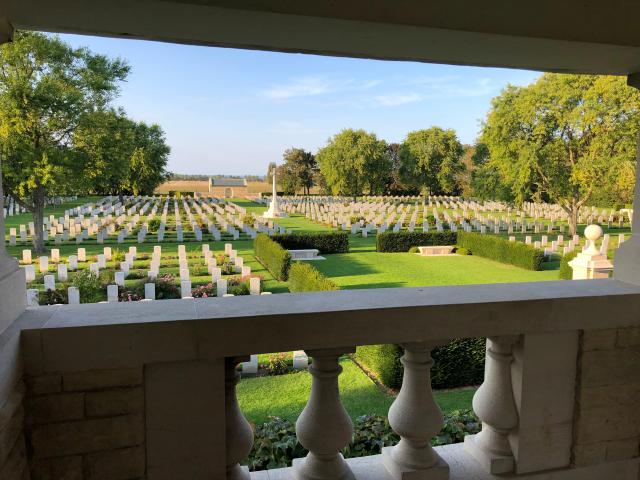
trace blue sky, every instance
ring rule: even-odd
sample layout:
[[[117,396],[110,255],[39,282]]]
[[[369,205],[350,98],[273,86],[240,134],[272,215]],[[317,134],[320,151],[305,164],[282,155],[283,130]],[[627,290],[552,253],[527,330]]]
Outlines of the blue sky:
[[[74,46],[87,46],[93,51],[126,59],[133,69],[116,102],[134,119],[158,123],[163,127],[172,150],[168,168],[174,172],[197,174],[264,174],[269,161],[280,162],[284,149],[293,146],[315,151],[342,128],[363,128],[390,142],[400,142],[409,131],[436,126],[455,129],[462,143],[473,143],[491,100],[506,84],[526,85],[538,77],[539,73],[526,71],[354,59],[177,45],[152,42],[69,35],[62,35],[63,39]]]

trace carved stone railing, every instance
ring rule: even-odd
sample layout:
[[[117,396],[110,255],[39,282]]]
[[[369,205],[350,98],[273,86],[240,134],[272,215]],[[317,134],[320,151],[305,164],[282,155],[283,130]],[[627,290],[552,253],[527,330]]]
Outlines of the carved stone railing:
[[[434,479],[491,478],[498,473],[536,479],[535,472],[554,470],[553,479],[584,478],[570,476],[577,364],[580,332],[640,325],[640,287],[611,280],[327,292],[251,297],[29,308],[18,321],[29,326],[23,332],[25,376],[130,368],[142,368],[144,375],[147,478],[234,479],[263,478],[320,479]],[[236,400],[237,364],[254,352],[290,351],[304,349],[313,360],[310,370],[313,379],[309,400],[295,427],[299,442],[311,452],[291,468],[250,474],[242,465],[254,440]],[[399,343],[403,346],[404,383],[389,412],[390,425],[402,440],[378,456],[344,460],[340,452],[350,440],[354,426],[340,403],[338,358],[361,344]],[[430,440],[441,430],[443,419],[430,387],[431,349],[452,339],[464,337],[487,337],[486,380],[474,396],[473,407],[483,423],[482,432],[466,439],[465,445],[433,449]],[[616,477],[627,480],[630,473]]]

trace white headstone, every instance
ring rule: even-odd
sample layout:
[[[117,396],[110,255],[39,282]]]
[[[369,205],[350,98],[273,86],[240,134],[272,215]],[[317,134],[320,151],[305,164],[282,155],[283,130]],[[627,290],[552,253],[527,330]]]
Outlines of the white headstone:
[[[26,292],[27,306],[29,306],[34,307],[39,305],[39,301],[38,299],[39,293],[38,289],[28,289]]]
[[[22,251],[22,259],[23,263],[27,264],[31,264],[32,262],[32,254],[31,250],[27,249]]]
[[[45,290],[55,290],[55,279],[54,275],[45,275],[44,278],[44,286]]]
[[[86,260],[86,252],[85,248],[78,248],[77,253],[78,261],[81,262],[85,262]]]
[[[187,280],[182,280],[181,283],[181,297],[184,298],[189,298],[192,296],[191,287],[191,281]]]
[[[155,283],[145,283],[144,290],[145,288],[145,299],[151,300],[155,300]]]
[[[261,282],[259,277],[253,277],[251,278],[250,279],[250,295],[260,295],[260,291],[261,287],[260,284]]]
[[[225,279],[220,279],[216,282],[217,290],[217,296],[220,297],[224,296],[227,292],[227,280]]]
[[[39,259],[39,269],[41,273],[47,272],[48,270],[48,257],[46,256],[41,256]]]
[[[68,272],[67,265],[65,264],[60,263],[59,265],[58,263],[58,278],[60,282],[66,282],[68,279]]]
[[[69,266],[69,270],[73,271],[77,270],[78,266],[78,259],[76,255],[70,255],[68,258]]]
[[[119,294],[118,293],[118,285],[117,285],[112,284],[107,286],[107,302],[112,303],[117,303]]]
[[[75,304],[80,304],[80,293],[78,288],[72,286],[68,288],[68,302],[70,305]]]
[[[25,279],[27,283],[31,282],[35,280],[35,269],[33,265],[27,265],[24,267],[25,271]]]
[[[122,271],[118,271],[120,272],[115,272],[115,281],[116,285],[120,286],[124,286],[125,284],[125,273]]]
[[[51,256],[52,262],[57,263],[60,261],[60,253],[59,249],[52,249],[51,252]]]

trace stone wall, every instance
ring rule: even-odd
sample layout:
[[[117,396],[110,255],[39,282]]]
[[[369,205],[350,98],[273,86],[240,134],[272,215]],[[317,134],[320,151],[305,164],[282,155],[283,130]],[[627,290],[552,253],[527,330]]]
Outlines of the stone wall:
[[[23,400],[24,396],[24,386],[21,381],[16,386],[2,407],[0,407],[0,479],[5,480],[21,480],[29,478],[29,471],[27,465],[24,431],[23,432],[24,416]]]
[[[143,374],[142,367],[125,369],[85,371],[58,374],[52,373],[26,377],[25,428],[30,461],[32,480],[124,480],[141,479],[145,477],[146,460]]]
[[[586,466],[606,462],[640,457],[640,327],[631,328],[585,331],[582,336],[578,372],[576,419],[574,430],[573,462],[575,466]]]

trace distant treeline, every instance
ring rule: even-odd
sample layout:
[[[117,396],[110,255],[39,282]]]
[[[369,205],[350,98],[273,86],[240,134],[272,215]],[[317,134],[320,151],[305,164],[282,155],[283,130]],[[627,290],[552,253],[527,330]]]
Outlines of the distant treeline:
[[[249,182],[261,182],[265,180],[265,176],[255,175],[206,175],[198,174],[194,175],[188,174],[181,174],[171,172],[168,179],[170,181],[206,181],[210,178],[245,178]]]

